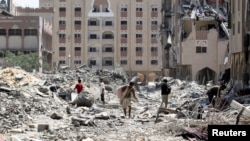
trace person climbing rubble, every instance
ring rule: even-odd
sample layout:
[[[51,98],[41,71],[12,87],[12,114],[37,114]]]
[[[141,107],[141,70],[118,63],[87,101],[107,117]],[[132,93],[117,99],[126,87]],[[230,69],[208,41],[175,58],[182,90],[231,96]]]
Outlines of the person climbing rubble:
[[[135,95],[135,90],[133,86],[134,86],[134,82],[131,81],[129,84],[130,85],[126,85],[122,86],[119,88],[118,89],[116,93],[120,101],[121,106],[122,106],[125,117],[126,117],[127,113],[127,107],[128,109],[128,117],[131,118],[131,101],[138,102],[138,99]]]
[[[163,81],[161,85],[161,93],[162,99],[161,106],[159,107],[163,107],[163,104],[165,108],[167,108],[168,102],[168,96],[171,92],[171,87],[169,87],[167,83],[168,81],[166,77],[164,77],[162,81]]]
[[[226,89],[225,83],[224,85],[223,83],[219,85],[215,85],[211,87],[211,88],[207,90],[206,94],[208,97],[209,102],[209,106],[212,106],[214,108],[216,104],[216,101],[220,99],[221,97],[221,91],[225,89]]]
[[[93,96],[88,94],[89,93],[84,92],[84,86],[80,78],[78,79],[78,83],[75,85],[74,90],[75,91],[77,92],[75,93],[70,94],[74,96],[71,96],[72,98],[70,102],[68,102],[68,104],[78,106],[83,106],[90,107],[92,106],[94,102],[94,98]]]
[[[79,94],[84,91],[84,85],[82,83],[80,78],[79,77],[78,82],[75,86],[74,89],[74,91],[77,90],[77,94]]]

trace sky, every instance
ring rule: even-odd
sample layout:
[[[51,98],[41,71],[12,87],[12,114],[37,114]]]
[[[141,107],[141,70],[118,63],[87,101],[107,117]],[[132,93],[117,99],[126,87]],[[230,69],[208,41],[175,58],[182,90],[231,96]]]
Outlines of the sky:
[[[38,8],[39,6],[39,0],[13,0],[13,3],[17,6],[27,7]]]

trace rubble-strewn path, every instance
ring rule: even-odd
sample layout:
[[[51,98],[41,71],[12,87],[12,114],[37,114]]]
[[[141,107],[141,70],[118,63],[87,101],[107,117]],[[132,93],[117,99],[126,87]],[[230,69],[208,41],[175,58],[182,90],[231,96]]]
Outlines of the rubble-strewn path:
[[[123,118],[123,113],[114,90],[120,86],[126,84],[127,79],[125,75],[121,70],[113,72],[104,71],[99,75],[96,70],[83,66],[77,71],[65,68],[54,74],[50,74],[28,73],[19,68],[8,68],[0,70],[0,141],[4,140],[9,141],[58,141],[62,140],[73,141],[148,141],[159,141],[166,140],[170,141],[185,140],[183,136],[176,135],[200,134],[201,140],[206,140],[207,134],[207,124],[235,124],[239,110],[231,108],[230,105],[224,105],[220,110],[207,107],[207,99],[205,86],[198,85],[193,82],[186,82],[169,78],[169,83],[173,89],[169,101],[169,109],[162,109],[158,111],[161,102],[160,91],[156,86],[140,86],[140,92],[136,92],[139,98],[139,103],[132,103],[132,119]],[[92,107],[78,107],[68,104],[68,96],[73,93],[73,88],[78,78],[82,79],[85,86],[84,94],[91,95],[96,99]],[[103,106],[99,100],[98,80],[100,76],[105,78],[107,104]],[[240,124],[246,124],[250,123],[248,118],[243,120],[239,120]]]

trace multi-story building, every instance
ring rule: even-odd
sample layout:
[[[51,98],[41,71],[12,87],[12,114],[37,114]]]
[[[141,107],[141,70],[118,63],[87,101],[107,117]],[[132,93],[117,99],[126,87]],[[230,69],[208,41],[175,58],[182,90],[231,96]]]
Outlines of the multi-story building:
[[[10,16],[12,17],[6,16],[0,16],[0,50],[2,51],[6,51],[6,50],[10,51],[14,53],[21,52],[26,53],[24,54],[31,52],[35,52],[39,53],[40,58],[41,56],[46,54],[46,58],[47,62],[50,66],[51,68],[52,53],[51,55],[52,47],[52,24],[41,17],[37,16],[28,16],[30,17],[22,16]],[[1,57],[4,57],[3,54],[1,54]]]
[[[230,38],[231,66],[231,78],[236,82],[238,82],[237,89],[242,89],[245,85],[249,84],[250,63],[249,58],[249,54],[250,48],[249,50],[250,42],[250,23],[249,25],[250,19],[250,0],[236,0],[238,1],[230,0],[226,0],[231,3],[230,4],[230,13],[231,17],[230,24]]]
[[[161,0],[76,0],[72,1],[64,0],[40,0],[40,7],[54,7],[53,30],[53,66],[56,67],[59,65],[67,65],[73,68],[80,65],[87,64],[87,65],[101,70],[104,69],[113,70],[116,64],[118,64],[122,66],[124,70],[130,74],[142,73],[146,75],[152,72],[160,73],[162,64],[162,49],[159,34],[160,25],[162,20],[161,11]]]
[[[220,77],[220,73],[227,67],[225,61],[227,56],[228,44],[228,39],[229,35],[228,31],[226,27],[227,15],[227,4],[220,0],[215,1],[215,0],[200,1],[194,0],[189,1],[183,0],[171,0],[171,7],[167,7],[165,14],[165,20],[168,26],[164,26],[166,27],[161,30],[170,31],[171,43],[170,50],[170,56],[168,61],[175,61],[169,63],[170,73],[171,75],[181,79],[195,80],[196,81],[203,84],[208,81],[213,80],[216,82]],[[171,20],[166,20],[170,18],[171,16]],[[164,39],[167,40],[169,37]]]

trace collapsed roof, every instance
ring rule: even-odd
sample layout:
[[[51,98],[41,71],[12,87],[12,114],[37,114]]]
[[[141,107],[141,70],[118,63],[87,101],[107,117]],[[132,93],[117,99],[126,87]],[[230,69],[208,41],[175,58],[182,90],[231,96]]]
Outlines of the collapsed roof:
[[[227,3],[222,0],[181,0],[178,8],[178,12],[182,17],[183,20],[208,20],[206,21],[216,20],[220,26],[220,27],[224,32],[229,39],[229,33],[227,28],[228,24],[227,21],[228,23],[228,3]]]

